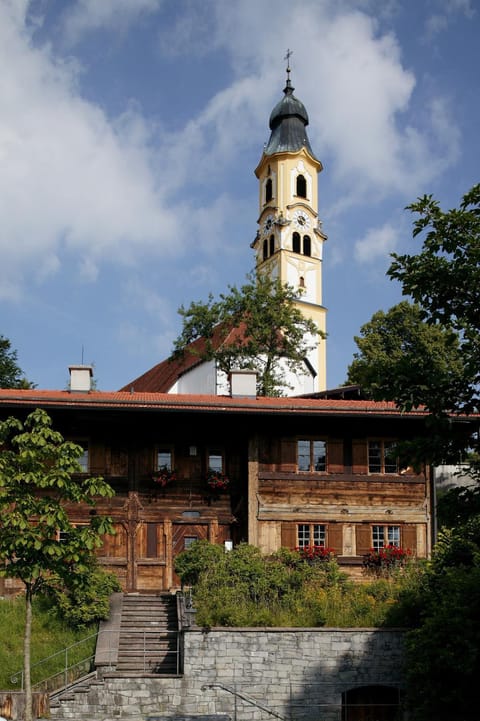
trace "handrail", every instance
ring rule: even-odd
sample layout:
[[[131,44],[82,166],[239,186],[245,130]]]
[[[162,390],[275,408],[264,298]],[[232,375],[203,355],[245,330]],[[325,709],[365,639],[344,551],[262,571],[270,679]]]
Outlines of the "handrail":
[[[30,671],[56,659],[63,656],[65,660],[61,670],[32,684],[32,689],[37,688],[43,684],[60,675],[63,675],[64,684],[68,685],[68,672],[78,667],[88,661],[93,660],[95,652],[89,654],[69,665],[69,654],[71,658],[72,650],[89,641],[90,641],[98,636],[98,631],[55,653],[50,655],[31,665]],[[17,684],[20,680],[20,690],[24,691],[24,669],[16,672],[10,676],[10,683]]]
[[[32,690],[41,688],[52,693],[61,689],[66,688],[79,681],[85,673],[90,671],[95,660],[96,648],[79,659],[71,660],[73,651],[81,645],[95,638],[98,639],[108,633],[107,638],[113,634],[118,634],[118,630],[112,629],[102,629],[31,665],[31,671],[49,663],[54,666],[56,659],[64,659],[58,665],[59,669],[32,684]],[[176,648],[172,650],[165,650],[165,656],[176,654],[176,671],[179,675],[180,667],[180,656],[179,635],[177,631],[142,630],[129,632],[143,640],[143,671],[157,674],[156,668],[148,658],[147,640],[149,636],[154,636],[159,640],[176,637]],[[115,665],[117,654],[117,648],[112,648],[108,642],[107,655],[107,663],[101,665],[107,665],[112,669]],[[24,691],[24,669],[16,672],[10,676],[10,683],[15,684],[20,683],[20,690]],[[53,681],[58,678],[58,682]]]
[[[200,689],[203,691],[214,688],[219,688],[228,692],[267,713],[283,721],[288,721],[288,718],[271,709],[267,706],[259,702],[246,694],[239,691],[231,687],[221,683],[204,684]]]

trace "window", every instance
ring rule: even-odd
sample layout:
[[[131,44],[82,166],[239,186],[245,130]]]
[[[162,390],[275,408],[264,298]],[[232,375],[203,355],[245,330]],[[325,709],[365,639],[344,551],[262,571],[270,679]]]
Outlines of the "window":
[[[184,539],[184,550],[186,550],[192,546],[192,544],[198,540],[198,536],[185,536]]]
[[[169,471],[173,470],[173,455],[171,449],[162,447],[160,447],[157,452],[157,469],[165,469]]]
[[[374,550],[378,550],[386,546],[391,545],[396,547],[400,547],[400,526],[390,526],[374,525],[372,528],[372,547]]]
[[[221,473],[223,472],[223,455],[221,451],[216,449],[214,450],[210,450],[208,456],[208,470],[215,471]]]
[[[265,185],[265,203],[267,203],[272,200],[273,196],[273,186],[272,179],[268,178]]]
[[[297,528],[297,544],[299,548],[304,548],[310,546],[318,546],[325,547],[326,543],[326,526],[323,524],[299,524]]]
[[[269,251],[270,255],[273,255],[275,250],[275,248],[274,235],[272,234],[269,239]]]
[[[303,238],[303,254],[307,256],[311,256],[311,241],[310,236],[306,235]]]
[[[307,190],[306,178],[301,174],[297,176],[296,183],[296,194],[301,197],[306,198]]]
[[[89,470],[89,454],[88,443],[85,441],[77,442],[83,449],[82,455],[78,458],[78,462],[82,473],[87,473]]]
[[[297,465],[299,471],[311,471],[324,472],[326,469],[326,442],[323,440],[310,440],[297,440]]]
[[[71,533],[71,531],[64,531],[60,530],[58,531],[57,532],[57,541],[61,543],[65,543],[69,540]],[[72,524],[72,528],[75,529],[81,528],[88,524]]]
[[[393,441],[377,441],[372,440],[368,442],[368,468],[370,473],[399,474],[399,467],[398,458],[396,454],[396,443]]]
[[[268,257],[268,242],[266,238],[265,238],[263,242],[263,260],[266,260]]]
[[[292,238],[292,248],[293,252],[298,253],[300,253],[300,244],[301,240],[300,235],[298,232],[294,232]]]

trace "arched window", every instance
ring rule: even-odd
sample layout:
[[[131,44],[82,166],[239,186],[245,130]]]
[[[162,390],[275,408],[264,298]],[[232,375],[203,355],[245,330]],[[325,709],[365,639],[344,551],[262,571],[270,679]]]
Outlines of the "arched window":
[[[299,174],[297,177],[296,182],[296,195],[300,197],[306,198],[307,194],[307,186],[305,177],[303,175]]]
[[[269,238],[269,254],[272,255],[273,255],[275,251],[275,247],[274,236],[272,233]]]
[[[272,200],[273,194],[273,188],[272,179],[268,178],[266,182],[265,189],[265,203],[267,203]]]
[[[303,238],[303,254],[307,256],[311,256],[311,241],[310,236],[306,235]]]
[[[268,243],[266,237],[263,242],[263,260],[266,260],[268,257]]]
[[[293,252],[297,253],[301,253],[300,242],[301,240],[300,235],[298,232],[294,232],[292,238],[292,248]]]
[[[306,286],[305,285],[305,280],[303,276],[300,276],[299,281],[299,288],[303,288],[303,290]]]

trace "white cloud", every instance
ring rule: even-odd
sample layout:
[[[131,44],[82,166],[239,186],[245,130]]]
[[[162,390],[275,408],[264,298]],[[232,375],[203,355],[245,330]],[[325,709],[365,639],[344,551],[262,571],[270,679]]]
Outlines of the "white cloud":
[[[112,28],[124,31],[129,25],[142,15],[157,12],[164,0],[78,0],[75,4],[66,10],[63,20],[63,28],[67,42],[72,45],[80,41],[85,34],[95,30]]]
[[[369,263],[373,262],[380,257],[384,259],[394,250],[398,239],[398,231],[389,223],[385,223],[382,227],[370,229],[363,238],[359,240],[355,243],[354,252],[355,259],[361,263]]]
[[[88,275],[95,278],[94,264],[102,258],[130,263],[141,247],[153,252],[179,253],[168,241],[174,221],[172,210],[167,209],[149,165],[149,130],[140,116],[131,110],[115,127],[100,108],[84,100],[78,95],[75,63],[63,63],[51,55],[48,48],[34,49],[26,33],[19,25],[19,15],[12,17],[9,5],[0,5],[0,63],[3,69],[0,79],[2,110],[0,117],[0,159],[2,170],[0,177],[0,248],[3,256],[0,274],[0,295],[7,297],[14,295],[14,288],[32,268],[40,280],[59,269],[58,257],[66,248],[89,256]]]
[[[436,36],[447,29],[457,15],[461,15],[468,19],[472,19],[477,11],[472,7],[471,0],[446,0],[441,7],[441,12],[433,13],[427,17],[425,24],[425,31],[427,40],[431,40]]]
[[[243,213],[242,200],[234,195],[239,165],[245,152],[258,148],[259,161],[262,141],[268,139],[267,116],[280,96],[285,76],[283,54],[293,38],[301,38],[292,56],[292,79],[314,122],[308,132],[320,159],[326,152],[331,160],[330,176],[343,190],[338,207],[400,191],[411,197],[411,189],[424,184],[455,161],[459,137],[443,98],[432,98],[434,113],[425,115],[421,126],[406,122],[416,78],[403,66],[399,44],[393,34],[380,32],[377,20],[355,9],[360,3],[307,0],[293,7],[289,0],[244,0],[240,3],[206,0],[202,16],[202,42],[221,50],[233,70],[234,81],[206,100],[202,109],[183,127],[169,133],[149,123],[134,102],[116,119],[80,95],[80,62],[55,56],[49,46],[35,48],[23,26],[27,4],[6,1],[0,5],[0,94],[3,106],[0,118],[0,211],[3,219],[0,229],[0,297],[14,297],[29,277],[39,283],[60,270],[66,254],[80,257],[76,267],[81,280],[95,282],[104,263],[136,264],[138,258],[183,255],[189,228],[179,228],[178,217],[194,219],[196,248],[204,254],[229,251],[228,242],[218,247],[217,239],[228,234],[235,213]],[[161,9],[161,0],[81,0],[64,17],[71,39],[93,28],[110,27],[121,19],[130,21]],[[165,25],[163,40],[170,31],[171,46],[188,57],[196,23],[175,21],[172,28]],[[188,258],[192,267],[206,268],[205,258]],[[208,21],[212,33],[203,32]]]

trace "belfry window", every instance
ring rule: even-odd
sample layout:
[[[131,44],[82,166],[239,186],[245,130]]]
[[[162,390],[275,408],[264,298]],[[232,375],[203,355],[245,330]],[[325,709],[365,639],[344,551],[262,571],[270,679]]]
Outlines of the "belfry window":
[[[273,188],[272,179],[268,178],[265,185],[265,203],[267,203],[272,200],[273,196]]]
[[[273,255],[275,250],[275,245],[274,236],[272,233],[269,238],[269,251],[270,255]]]
[[[294,232],[292,238],[292,248],[293,252],[298,253],[302,252],[301,251],[300,246],[301,240],[300,235],[298,232]]]
[[[307,187],[306,180],[304,176],[300,174],[300,175],[297,176],[296,183],[296,195],[300,197],[306,198],[307,194]]]
[[[310,236],[306,235],[303,238],[303,254],[307,256],[311,256],[311,241]]]
[[[266,237],[263,242],[263,260],[266,260],[268,257],[268,242]]]

